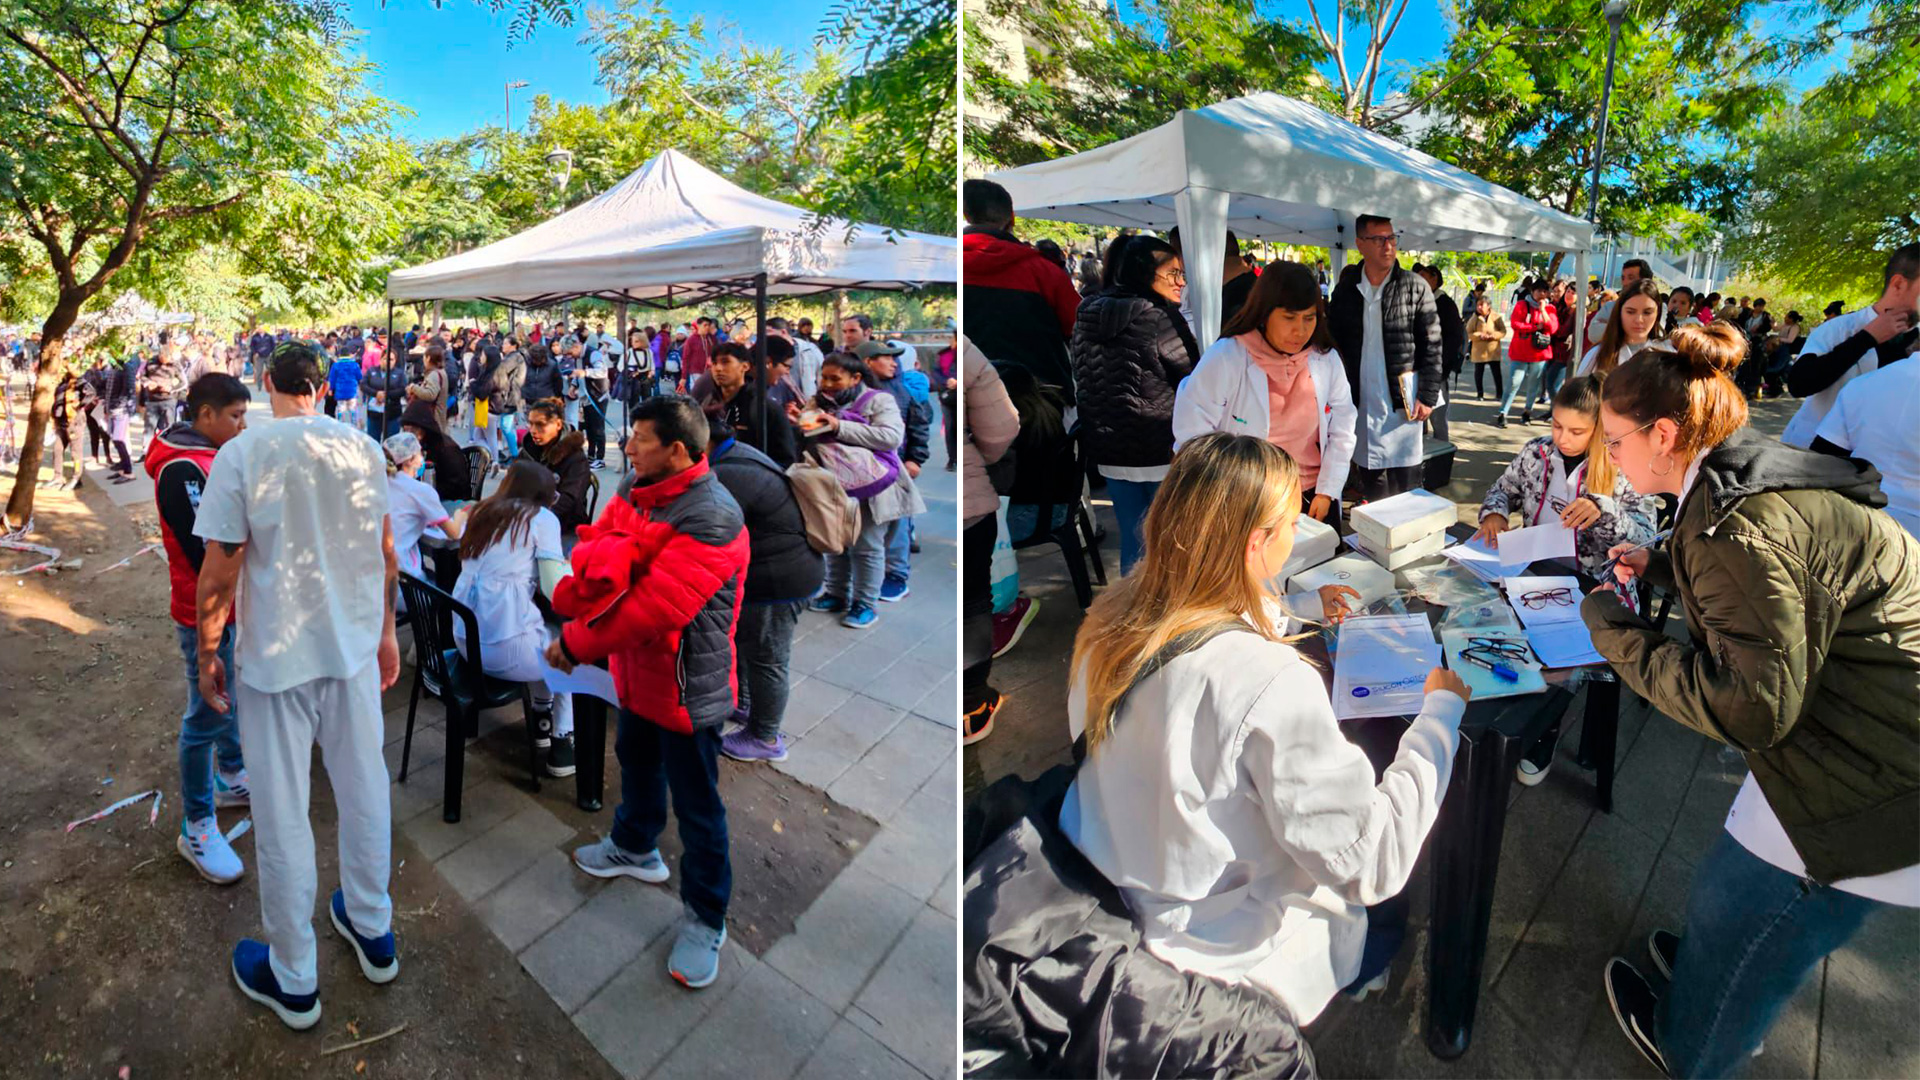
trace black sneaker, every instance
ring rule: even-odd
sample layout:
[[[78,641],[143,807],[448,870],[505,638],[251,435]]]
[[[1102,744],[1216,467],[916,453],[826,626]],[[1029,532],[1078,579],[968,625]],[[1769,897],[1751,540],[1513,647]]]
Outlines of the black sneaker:
[[[551,734],[553,725],[551,711],[534,711],[529,718],[534,730],[533,746],[544,749],[549,747],[551,742]]]
[[[1533,421],[1533,417],[1530,411],[1524,411],[1517,422],[1524,426],[1530,426]]]
[[[1606,965],[1603,976],[1607,996],[1614,1015],[1624,1034],[1663,1077],[1670,1075],[1655,1040],[1658,999],[1645,978],[1624,959],[1615,956]]]
[[[917,540],[910,541],[910,554],[917,554],[921,553],[921,546]]]
[[[576,769],[573,736],[569,735],[552,739],[544,769],[548,775],[554,777],[565,777],[574,775]]]
[[[1502,413],[1497,415],[1493,421],[1493,425],[1497,428],[1506,428],[1508,425],[1508,420],[1506,414]]]
[[[1664,929],[1655,929],[1650,934],[1648,940],[1648,949],[1656,969],[1670,981],[1677,958],[1677,952],[1680,941],[1679,935]]]

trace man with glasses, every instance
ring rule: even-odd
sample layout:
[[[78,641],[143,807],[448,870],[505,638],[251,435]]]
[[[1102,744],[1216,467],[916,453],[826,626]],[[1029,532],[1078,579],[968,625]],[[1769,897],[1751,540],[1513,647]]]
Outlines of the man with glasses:
[[[1397,264],[1397,237],[1389,218],[1360,214],[1354,227],[1362,262],[1341,269],[1329,308],[1329,323],[1360,413],[1352,476],[1362,501],[1382,498],[1420,486],[1424,450],[1421,426],[1438,402],[1444,376],[1442,338],[1435,298],[1428,282]]]

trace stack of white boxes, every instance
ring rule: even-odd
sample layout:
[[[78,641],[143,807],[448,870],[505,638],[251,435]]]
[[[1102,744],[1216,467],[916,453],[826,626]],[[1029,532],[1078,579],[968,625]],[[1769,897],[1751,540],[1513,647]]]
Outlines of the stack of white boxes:
[[[1303,513],[1296,518],[1295,534],[1292,552],[1278,575],[1282,582],[1296,574],[1319,565],[1335,557],[1339,552],[1339,537],[1334,528]]]
[[[1386,570],[1393,571],[1440,551],[1447,543],[1446,529],[1458,522],[1458,510],[1452,501],[1422,489],[1413,490],[1354,508],[1349,516],[1355,531],[1355,546]]]

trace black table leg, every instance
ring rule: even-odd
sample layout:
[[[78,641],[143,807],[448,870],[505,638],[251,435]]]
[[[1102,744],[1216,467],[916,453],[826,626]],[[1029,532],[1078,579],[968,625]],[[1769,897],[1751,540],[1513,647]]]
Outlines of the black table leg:
[[[1596,804],[1601,811],[1610,813],[1612,806],[1612,789],[1615,769],[1620,707],[1620,683],[1615,679],[1597,679],[1588,682],[1582,740],[1583,752],[1595,770]]]
[[[1471,1043],[1510,787],[1521,748],[1520,742],[1490,730],[1461,742],[1448,792],[1430,839],[1433,874],[1428,959],[1429,1000],[1427,1041],[1431,1052],[1445,1061],[1460,1057]]]
[[[574,707],[576,758],[576,797],[578,807],[590,811],[600,811],[603,806],[604,766],[606,739],[607,704],[599,698],[585,693],[574,694]]]

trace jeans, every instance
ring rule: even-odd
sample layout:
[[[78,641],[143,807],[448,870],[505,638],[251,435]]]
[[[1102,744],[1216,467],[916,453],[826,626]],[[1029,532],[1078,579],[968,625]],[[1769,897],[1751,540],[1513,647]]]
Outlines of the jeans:
[[[338,401],[335,410],[335,417],[343,422],[357,427],[361,422],[361,411],[359,398]]]
[[[1359,972],[1344,990],[1350,993],[1355,992],[1388,969],[1404,942],[1411,905],[1409,896],[1403,891],[1367,908],[1368,921]]]
[[[885,527],[885,579],[904,581],[908,580],[910,572],[910,550],[912,539],[912,517],[903,517],[888,523]]]
[[[384,441],[384,409],[367,408],[366,413],[366,427],[369,434],[377,441]]]
[[[1568,374],[1569,364],[1557,361],[1548,361],[1545,365],[1546,369],[1541,380],[1539,393],[1532,402],[1537,405],[1550,400],[1564,382]],[[1528,405],[1529,412],[1532,406]]]
[[[848,599],[851,606],[873,606],[877,599],[885,568],[885,544],[887,524],[873,522],[870,508],[863,502],[860,509],[861,530],[849,550],[841,554],[827,556],[824,595]]]
[[[1748,851],[1725,831],[1695,869],[1671,986],[1659,1005],[1658,1044],[1673,1077],[1721,1077],[1733,1074],[1760,1043],[1787,1002],[1822,958],[1845,944],[1867,918],[1888,905],[1806,880],[1774,867]]]
[[[991,559],[998,533],[998,521],[990,514],[965,528],[962,534],[962,566],[961,599],[963,666],[962,678],[963,692],[962,709],[969,712],[987,703],[993,694],[989,681],[992,665],[993,620],[992,615]]]
[[[517,456],[518,449],[517,430],[517,415],[515,411],[491,409],[489,413],[489,432],[497,433],[498,445],[504,448],[504,458],[496,455],[497,462]]]
[[[669,794],[683,847],[679,868],[681,898],[706,925],[717,929],[723,927],[731,889],[726,812],[717,787],[717,762],[722,734],[716,725],[685,734],[671,732],[623,708],[619,711],[615,750],[621,769],[621,804],[616,808],[611,837],[620,848],[637,854],[653,851],[666,824]]]
[[[789,665],[795,626],[806,601],[743,602],[735,635],[738,708],[748,715],[748,732],[759,741],[771,743],[778,737],[789,694]]]
[[[1498,415],[1505,415],[1516,398],[1522,401],[1524,411],[1530,414],[1532,397],[1543,379],[1546,362],[1519,362],[1505,359],[1504,364],[1508,385]]]
[[[1109,477],[1106,481],[1107,489],[1119,527],[1120,541],[1121,571],[1123,575],[1129,572],[1143,554],[1144,544],[1142,533],[1145,516],[1159,485],[1158,480],[1149,482],[1122,480]]]
[[[213,768],[217,757],[220,770],[231,775],[244,767],[236,710],[223,715],[213,710],[203,699],[198,688],[198,629],[175,625],[184,662],[188,699],[179,737],[182,800],[186,820],[193,821],[213,816]],[[223,632],[218,651],[229,688],[235,679],[234,652],[235,628],[229,623]]]
[[[1450,441],[1450,431],[1448,414],[1450,406],[1450,400],[1435,407],[1429,417],[1428,424],[1429,432],[1433,438],[1443,441]]]
[[[165,402],[148,402],[143,408],[143,415],[148,431],[150,441],[172,425],[175,409],[173,402],[169,400]]]

